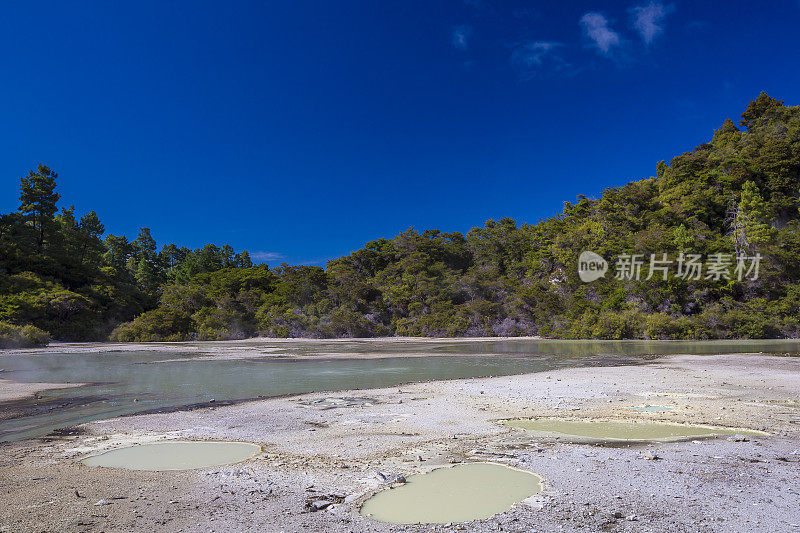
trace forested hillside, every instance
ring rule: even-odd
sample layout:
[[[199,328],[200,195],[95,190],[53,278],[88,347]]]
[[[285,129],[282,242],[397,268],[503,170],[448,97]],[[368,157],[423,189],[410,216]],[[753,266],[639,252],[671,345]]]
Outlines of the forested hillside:
[[[656,176],[605,190],[598,200],[580,196],[576,203],[566,203],[563,213],[535,224],[518,224],[512,219],[493,220],[464,234],[409,230],[393,238],[373,241],[349,255],[330,261],[326,267],[252,265],[246,251],[237,254],[228,246],[191,250],[170,244],[159,250],[145,227],[134,241],[108,234],[94,211],[78,217],[71,208],[56,209],[55,174],[43,165],[21,180],[21,208],[0,218],[0,335],[7,344],[37,343],[44,338],[133,341],[242,338],[255,335],[293,337],[538,335],[565,338],[728,338],[797,337],[800,330],[800,107],[789,107],[763,93],[746,108],[738,125],[727,119],[705,144],[656,166]],[[616,279],[612,272],[589,284],[578,279],[577,258],[583,250],[591,250],[610,260],[621,254],[665,254],[674,259],[680,253],[761,255],[760,270],[756,279],[719,278]]]

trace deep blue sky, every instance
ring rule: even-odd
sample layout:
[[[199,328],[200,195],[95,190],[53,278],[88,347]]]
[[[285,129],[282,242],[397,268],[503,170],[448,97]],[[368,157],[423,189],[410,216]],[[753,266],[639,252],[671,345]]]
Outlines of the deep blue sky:
[[[171,241],[193,247],[209,242],[243,248],[275,265],[280,262],[322,264],[375,238],[392,236],[409,227],[464,231],[489,219],[509,216],[529,223],[553,215],[578,194],[598,196],[604,188],[654,174],[655,164],[705,141],[727,116],[735,118],[762,89],[791,105],[800,104],[800,70],[797,34],[800,6],[796,0],[769,2],[502,2],[489,0],[411,1],[162,2],[62,2],[4,1],[0,7],[0,212],[18,208],[18,178],[41,161],[60,172],[61,205],[97,211],[109,232],[134,238],[140,226],[149,226],[160,245]]]

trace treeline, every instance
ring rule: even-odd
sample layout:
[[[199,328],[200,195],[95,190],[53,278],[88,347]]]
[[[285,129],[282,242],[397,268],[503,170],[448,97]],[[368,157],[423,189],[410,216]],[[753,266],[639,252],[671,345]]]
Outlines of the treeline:
[[[44,166],[23,179],[21,211],[2,217],[0,236],[3,258],[0,267],[0,320],[16,327],[34,326],[59,339],[109,338],[124,341],[237,339],[253,336],[297,337],[538,335],[561,338],[738,338],[797,337],[800,330],[800,107],[789,107],[763,93],[743,112],[739,126],[727,119],[708,142],[656,167],[656,176],[606,190],[598,200],[580,196],[576,203],[565,203],[563,213],[535,224],[519,224],[510,219],[489,222],[464,234],[409,230],[391,239],[375,240],[349,255],[329,262],[326,267],[252,265],[246,253],[210,246],[194,251],[168,244],[159,251],[146,228],[133,243],[111,235],[102,240],[103,227],[93,212],[77,221],[71,209],[55,212],[54,174]],[[610,259],[621,254],[718,254],[762,255],[758,279],[659,278],[615,279],[613,273],[592,283],[581,283],[577,273],[577,256],[586,249]],[[26,201],[32,186],[37,199]]]
[[[235,253],[231,247],[210,245],[194,250],[170,244],[157,251],[157,245],[148,228],[142,228],[135,240],[130,241],[124,236],[107,235],[104,239],[105,228],[95,212],[91,211],[78,218],[73,207],[58,209],[59,195],[56,191],[57,174],[45,165],[40,165],[20,180],[20,206],[17,212],[0,215],[0,347],[28,346],[46,343],[48,338],[63,340],[106,340],[116,326],[157,307],[164,285],[185,282],[200,274],[228,269],[253,267],[248,252]]]

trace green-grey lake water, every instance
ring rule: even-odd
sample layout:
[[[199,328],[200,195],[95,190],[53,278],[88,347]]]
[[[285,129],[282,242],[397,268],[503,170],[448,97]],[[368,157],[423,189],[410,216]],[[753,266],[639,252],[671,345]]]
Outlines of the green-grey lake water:
[[[126,351],[114,346],[70,344],[27,353],[11,352],[0,356],[0,378],[21,382],[80,382],[89,384],[83,387],[44,391],[35,399],[15,402],[15,406],[27,409],[28,416],[0,419],[0,442],[42,436],[58,429],[89,421],[162,408],[171,408],[214,400],[218,402],[286,394],[395,386],[407,382],[520,374],[569,367],[618,365],[646,362],[649,356],[668,354],[709,354],[755,352],[795,355],[800,354],[800,342],[793,340],[736,341],[560,341],[510,340],[467,341],[453,340],[419,341],[371,340],[290,342],[254,341],[149,346],[147,350]]]

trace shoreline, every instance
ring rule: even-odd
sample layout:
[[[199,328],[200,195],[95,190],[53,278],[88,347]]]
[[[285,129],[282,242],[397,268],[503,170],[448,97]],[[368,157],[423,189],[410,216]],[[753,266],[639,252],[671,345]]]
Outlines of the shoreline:
[[[122,342],[108,341],[86,342],[51,342],[48,346],[33,348],[14,348],[0,349],[0,358],[9,355],[32,355],[52,353],[62,354],[107,352],[107,353],[140,351],[147,352],[176,352],[214,355],[233,350],[240,351],[273,350],[277,351],[297,345],[320,346],[342,344],[361,344],[374,345],[378,347],[439,344],[445,343],[454,344],[485,343],[502,342],[507,343],[528,342],[535,341],[544,344],[584,344],[613,345],[650,344],[689,345],[699,343],[713,344],[738,343],[776,343],[781,344],[800,343],[800,339],[790,338],[758,339],[696,339],[692,340],[676,339],[555,339],[536,336],[522,337],[367,337],[345,338],[288,338],[254,337],[238,340],[209,341],[141,342]],[[749,350],[745,350],[737,353],[756,353]],[[440,354],[425,352],[427,356]],[[400,356],[405,356],[405,352],[397,352]],[[691,348],[685,351],[691,354]]]
[[[458,462],[495,461],[543,476],[545,492],[487,520],[454,526],[477,531],[562,527],[575,530],[699,530],[763,528],[785,532],[800,522],[800,494],[793,485],[800,457],[800,410],[791,403],[800,397],[800,359],[757,355],[676,355],[642,365],[559,369],[524,375],[425,382],[385,388],[307,394],[204,407],[196,410],[131,416],[82,424],[77,435],[0,445],[0,466],[9,474],[0,487],[11,495],[0,521],[22,531],[43,527],[76,530],[80,521],[88,530],[153,529],[172,531],[221,528],[226,530],[411,531],[431,529],[374,522],[358,514],[359,503],[384,486],[375,471],[411,475]],[[499,425],[501,419],[537,416],[657,420],[768,431],[770,436],[602,446],[568,443]],[[242,440],[262,445],[264,453],[242,464],[183,472],[141,472],[85,467],[77,459],[128,444],[174,440]],[[625,408],[644,403],[669,403],[675,410],[668,412],[633,412]],[[336,502],[317,512],[309,512],[310,501],[327,500]],[[106,508],[92,505],[103,498],[113,503]],[[48,483],[25,482],[44,476]],[[748,479],[747,491],[739,481]]]
[[[50,390],[77,388],[87,385],[87,383],[73,383],[67,382],[59,383],[37,382],[20,382],[3,378],[0,378],[0,404],[8,402],[13,402],[30,399],[36,397],[39,393]]]
[[[451,342],[455,343],[517,341],[548,341],[561,339],[548,339],[536,336],[527,336],[523,337],[395,337],[309,338],[252,337],[244,339],[213,341],[164,341],[142,342],[94,341],[52,341],[48,346],[24,348],[10,348],[0,349],[0,356],[17,354],[62,353],[126,352],[131,351],[186,351],[187,349],[197,351],[216,347],[220,348],[235,347],[239,348],[248,345],[270,343],[285,345],[300,344],[360,343],[393,343],[398,344]]]

